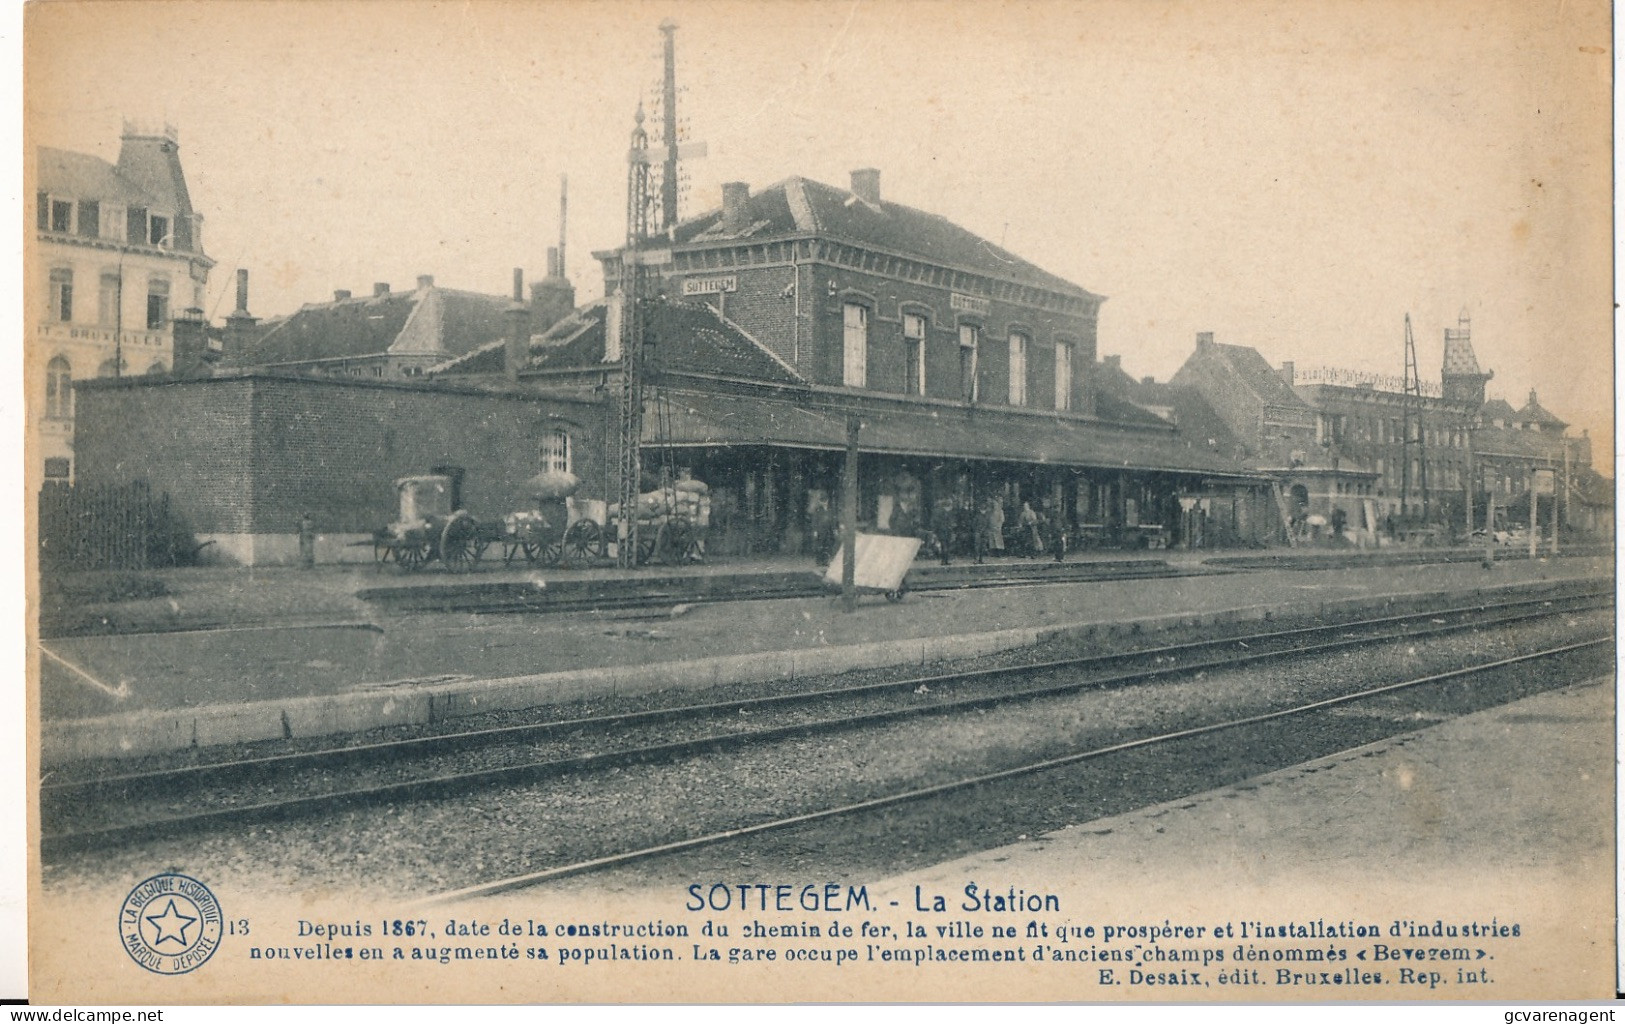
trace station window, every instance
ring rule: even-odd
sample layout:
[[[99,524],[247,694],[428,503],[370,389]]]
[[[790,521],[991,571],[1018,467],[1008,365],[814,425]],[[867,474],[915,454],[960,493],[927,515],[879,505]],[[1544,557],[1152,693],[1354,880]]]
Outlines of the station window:
[[[1024,406],[1027,402],[1027,365],[1028,339],[1020,333],[1011,333],[1008,340],[1009,362],[1009,378],[1008,393],[1009,403],[1014,406]]]
[[[921,395],[925,393],[925,371],[926,317],[916,314],[904,314],[902,318],[905,349],[904,370],[904,391],[908,394]]]
[[[571,446],[569,433],[563,430],[550,431],[541,441],[541,457],[543,472],[559,472],[568,473],[572,472]]]
[[[854,303],[847,303],[844,307],[843,334],[843,364],[842,383],[848,387],[866,387],[867,356],[868,314],[867,307]]]
[[[1066,411],[1071,409],[1072,381],[1072,344],[1058,341],[1055,347],[1055,383],[1054,408],[1058,411]]]
[[[962,324],[959,329],[960,363],[960,393],[963,400],[970,402],[976,402],[979,396],[978,373],[979,328],[971,324]]]

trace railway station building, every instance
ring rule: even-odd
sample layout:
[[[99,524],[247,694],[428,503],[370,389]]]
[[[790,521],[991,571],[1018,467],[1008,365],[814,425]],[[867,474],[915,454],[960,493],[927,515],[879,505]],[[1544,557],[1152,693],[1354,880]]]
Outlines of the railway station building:
[[[678,224],[650,313],[652,358],[642,441],[646,479],[687,472],[713,488],[713,550],[732,554],[811,553],[821,519],[836,509],[848,418],[861,422],[859,518],[866,528],[954,536],[968,546],[967,516],[996,500],[1012,533],[1025,504],[1063,523],[1071,546],[1263,545],[1283,531],[1266,477],[1153,413],[1097,386],[1096,323],[1101,297],[1045,271],[946,220],[881,198],[878,171],[859,170],[847,190],[795,177],[755,193],[742,183],[724,185],[721,206]],[[607,296],[533,338],[513,378],[538,391],[615,394],[620,366],[620,252],[600,252]],[[430,371],[436,378],[496,378],[512,356],[495,342]]]

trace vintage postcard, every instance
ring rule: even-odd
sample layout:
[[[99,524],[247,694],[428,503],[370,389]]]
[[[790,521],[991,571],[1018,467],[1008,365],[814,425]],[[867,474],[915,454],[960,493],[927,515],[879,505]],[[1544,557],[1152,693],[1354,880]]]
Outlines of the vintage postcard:
[[[29,998],[38,1003],[1175,1002],[1606,1000],[1616,992],[1610,9],[1606,3],[1214,2],[189,2],[56,0],[25,10],[23,359],[28,563]]]

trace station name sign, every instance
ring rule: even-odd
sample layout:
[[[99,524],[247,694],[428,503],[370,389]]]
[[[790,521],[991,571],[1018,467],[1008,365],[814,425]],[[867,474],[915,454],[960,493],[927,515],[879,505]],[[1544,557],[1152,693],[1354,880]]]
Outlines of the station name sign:
[[[731,293],[737,291],[737,275],[723,275],[685,279],[682,283],[682,291],[684,296],[689,296],[709,294]]]
[[[950,294],[950,308],[957,311],[986,315],[989,310],[989,302],[987,298],[972,296],[955,292]]]

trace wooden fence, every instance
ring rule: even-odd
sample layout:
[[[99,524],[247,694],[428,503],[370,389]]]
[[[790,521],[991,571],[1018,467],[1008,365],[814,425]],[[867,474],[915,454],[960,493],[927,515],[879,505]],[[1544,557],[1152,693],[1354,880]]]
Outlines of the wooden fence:
[[[193,556],[196,550],[189,531],[172,515],[168,493],[155,495],[145,481],[126,484],[90,486],[48,483],[39,494],[38,512],[41,567],[46,570],[141,569],[179,564]]]

